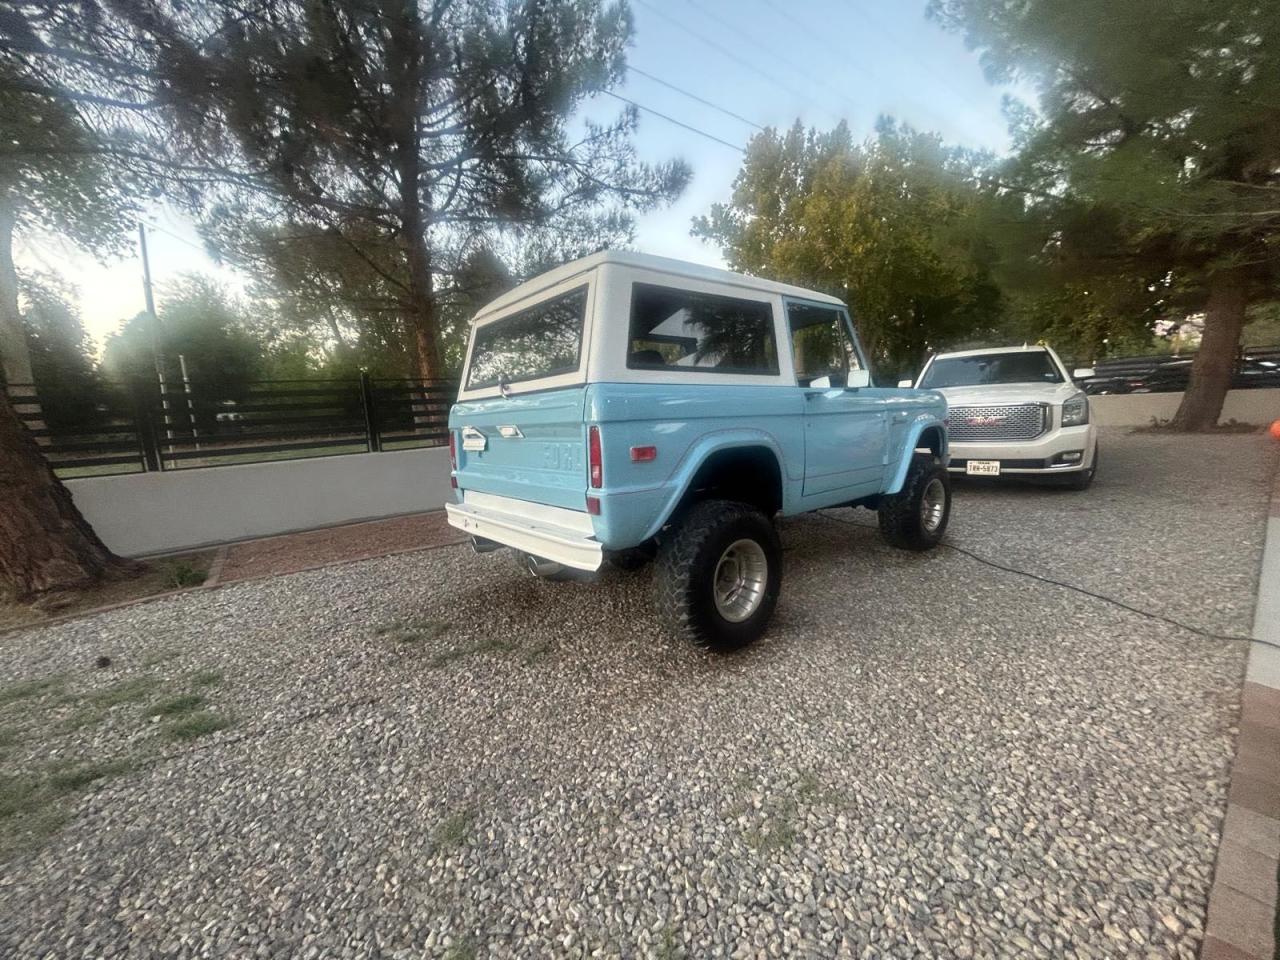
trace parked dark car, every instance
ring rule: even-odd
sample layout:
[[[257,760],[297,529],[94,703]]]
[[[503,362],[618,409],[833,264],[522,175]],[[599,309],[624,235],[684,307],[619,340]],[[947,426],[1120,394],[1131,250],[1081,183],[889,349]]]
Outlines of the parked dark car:
[[[1167,356],[1124,357],[1098,362],[1093,369],[1093,375],[1078,381],[1087,394],[1095,395],[1170,392],[1184,391],[1189,383],[1194,355]],[[1280,388],[1280,348],[1256,348],[1246,351],[1238,361],[1231,385],[1231,389]]]

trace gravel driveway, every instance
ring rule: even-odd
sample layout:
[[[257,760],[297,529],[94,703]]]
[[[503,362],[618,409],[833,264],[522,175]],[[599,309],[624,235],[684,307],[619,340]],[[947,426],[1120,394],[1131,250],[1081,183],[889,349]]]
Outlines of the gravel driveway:
[[[595,587],[522,580],[503,554],[477,557],[455,546],[201,592],[6,638],[5,683],[65,672],[62,691],[4,707],[12,743],[5,765],[150,748],[146,761],[77,795],[69,822],[41,845],[0,863],[0,956],[549,957],[1195,956],[1224,806],[1245,654],[1244,643],[1209,640],[1068,591],[989,568],[951,550],[911,556],[882,546],[865,511],[842,510],[783,522],[788,578],[769,638],[741,656],[705,656],[664,639],[650,614],[648,576],[613,574]],[[950,539],[985,556],[1092,588],[1226,634],[1247,633],[1276,444],[1258,435],[1180,439],[1106,434],[1100,479],[1089,493],[975,484],[958,486]],[[170,687],[221,673],[208,696],[233,726],[192,740],[159,740],[134,703],[107,706],[92,725],[52,724],[63,702],[142,677]]]

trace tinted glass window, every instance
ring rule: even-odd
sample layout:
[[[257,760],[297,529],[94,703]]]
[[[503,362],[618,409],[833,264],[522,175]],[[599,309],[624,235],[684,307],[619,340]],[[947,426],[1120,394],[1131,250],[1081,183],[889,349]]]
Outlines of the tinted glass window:
[[[627,364],[630,369],[692,371],[743,374],[778,374],[778,363],[772,311],[768,303],[692,292],[680,289],[637,283],[633,289]]]
[[[948,358],[934,360],[919,387],[929,389],[959,386],[1013,383],[1062,383],[1062,375],[1048,354],[1043,351],[1036,351]]]
[[[579,365],[587,292],[585,286],[479,328],[475,337],[467,384],[468,389],[497,385],[501,379],[511,383],[542,378],[575,371]]]
[[[846,386],[849,369],[860,369],[860,361],[854,349],[842,311],[808,304],[788,303],[787,309],[797,380],[800,386],[808,386],[815,380],[829,377],[828,386]]]

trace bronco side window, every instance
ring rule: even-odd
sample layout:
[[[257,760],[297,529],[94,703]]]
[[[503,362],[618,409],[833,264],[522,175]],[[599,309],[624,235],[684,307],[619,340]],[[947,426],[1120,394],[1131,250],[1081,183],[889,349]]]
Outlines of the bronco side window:
[[[726,297],[636,282],[632,295],[627,365],[629,369],[764,375],[777,375],[779,371],[772,308],[767,302]]]
[[[813,385],[840,387],[847,386],[849,370],[861,369],[861,363],[846,326],[843,312],[835,308],[794,302],[787,302],[787,310],[797,382],[802,387]]]

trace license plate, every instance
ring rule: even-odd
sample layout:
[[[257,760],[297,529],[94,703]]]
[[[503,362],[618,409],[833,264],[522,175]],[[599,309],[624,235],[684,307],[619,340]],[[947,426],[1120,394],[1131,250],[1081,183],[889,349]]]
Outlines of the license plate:
[[[996,460],[968,460],[966,463],[966,474],[970,475],[985,476],[999,476],[1001,467],[1000,461]]]

